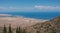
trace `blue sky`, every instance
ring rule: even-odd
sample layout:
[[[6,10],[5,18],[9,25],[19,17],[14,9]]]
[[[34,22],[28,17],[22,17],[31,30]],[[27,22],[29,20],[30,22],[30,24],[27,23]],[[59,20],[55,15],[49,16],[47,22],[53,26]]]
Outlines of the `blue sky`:
[[[59,12],[60,12],[60,0],[0,0],[0,11],[24,11],[22,12],[29,11],[27,12],[31,11],[36,12],[34,11],[39,12],[56,12],[54,11]]]

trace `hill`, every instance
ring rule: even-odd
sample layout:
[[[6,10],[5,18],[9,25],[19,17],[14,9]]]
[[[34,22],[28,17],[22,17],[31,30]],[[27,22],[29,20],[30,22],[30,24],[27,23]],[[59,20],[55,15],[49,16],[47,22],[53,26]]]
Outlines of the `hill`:
[[[31,30],[36,32],[39,31],[41,33],[60,33],[60,16],[59,16],[55,18],[50,20],[43,23],[38,23],[32,26],[33,30]]]

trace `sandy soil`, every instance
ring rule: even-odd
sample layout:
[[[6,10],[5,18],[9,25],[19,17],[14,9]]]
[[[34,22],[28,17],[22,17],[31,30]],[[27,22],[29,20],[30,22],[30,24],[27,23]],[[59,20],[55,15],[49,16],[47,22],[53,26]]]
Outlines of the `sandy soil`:
[[[5,24],[7,27],[10,23],[12,26],[13,27],[19,26],[24,27],[33,25],[37,23],[42,23],[46,21],[47,20],[43,20],[37,19],[29,18],[17,17],[0,17],[0,22],[0,26],[3,26]],[[2,15],[6,16],[8,15],[1,14],[0,16]],[[10,16],[9,14],[8,16]]]

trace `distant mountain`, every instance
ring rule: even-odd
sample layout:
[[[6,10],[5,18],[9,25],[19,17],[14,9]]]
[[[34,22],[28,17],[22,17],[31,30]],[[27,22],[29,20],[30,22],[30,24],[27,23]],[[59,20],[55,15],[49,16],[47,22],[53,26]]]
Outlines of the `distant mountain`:
[[[60,33],[60,16],[57,17],[48,21],[42,23],[38,23],[30,27],[31,29],[28,31],[32,33],[37,33],[37,31],[41,33]]]

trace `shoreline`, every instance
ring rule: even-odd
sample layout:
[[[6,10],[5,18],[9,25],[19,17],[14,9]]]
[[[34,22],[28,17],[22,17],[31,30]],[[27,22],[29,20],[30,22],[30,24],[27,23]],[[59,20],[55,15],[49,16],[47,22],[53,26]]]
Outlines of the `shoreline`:
[[[33,25],[37,23],[42,23],[48,20],[44,20],[38,19],[30,18],[18,17],[14,16],[16,17],[0,17],[0,26],[4,25],[4,24],[8,25],[11,24],[13,28],[14,27],[19,26],[19,25],[23,27],[29,26]]]

